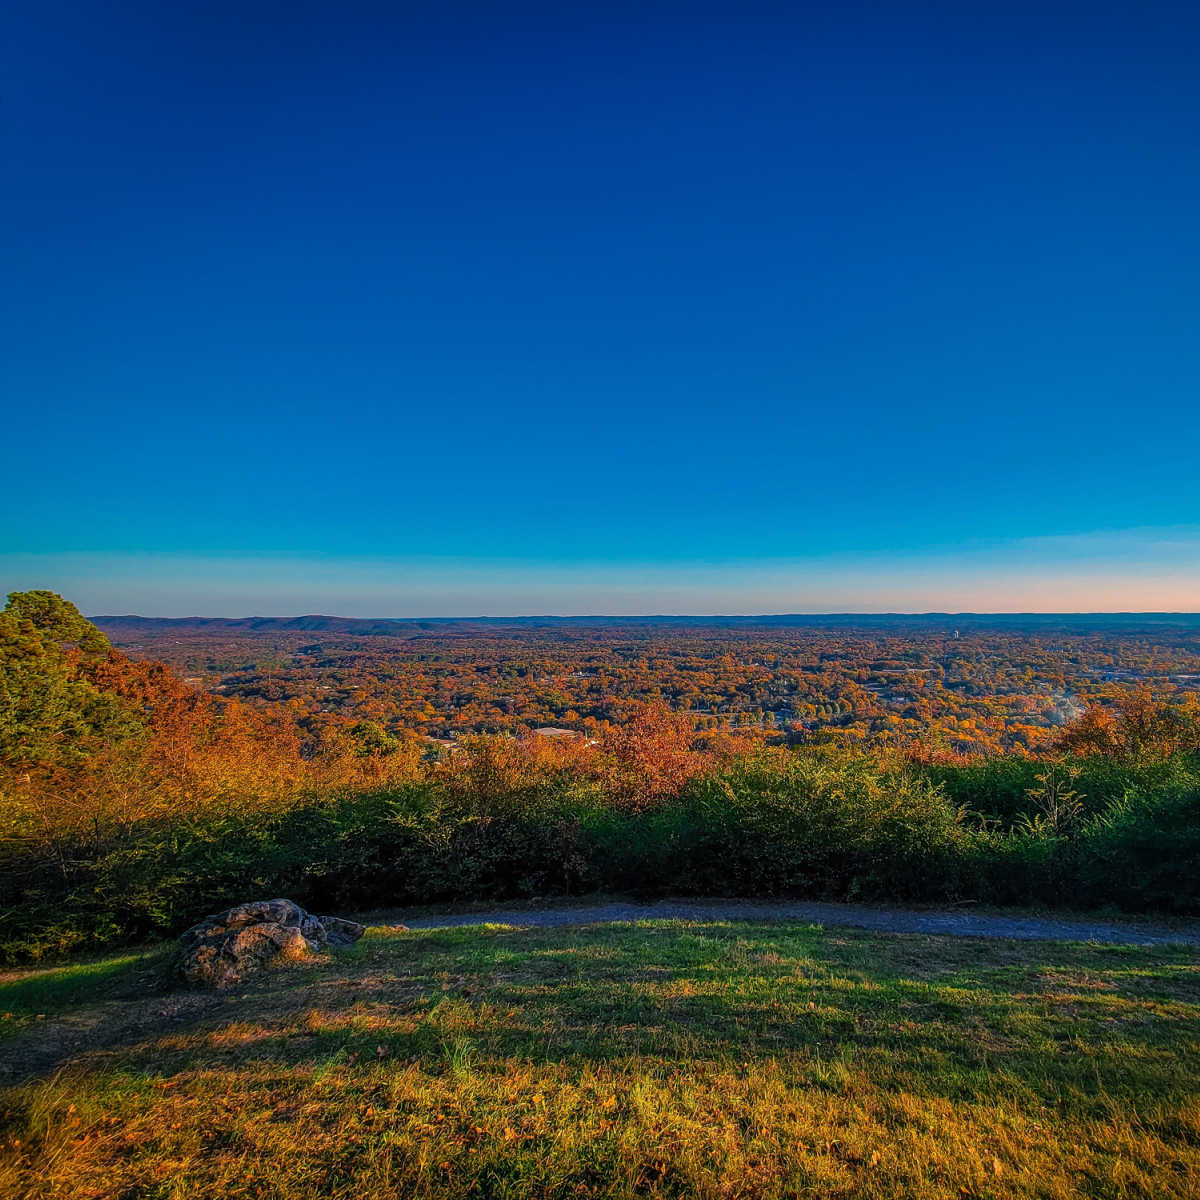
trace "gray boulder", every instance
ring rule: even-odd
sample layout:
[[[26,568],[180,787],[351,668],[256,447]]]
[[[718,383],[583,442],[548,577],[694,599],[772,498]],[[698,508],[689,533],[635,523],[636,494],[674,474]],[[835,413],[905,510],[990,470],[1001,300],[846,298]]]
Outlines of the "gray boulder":
[[[224,989],[238,985],[245,977],[278,961],[296,960],[325,947],[344,947],[359,940],[367,927],[335,917],[314,916],[286,898],[242,904],[204,919],[181,935],[174,964],[175,976],[190,986]]]

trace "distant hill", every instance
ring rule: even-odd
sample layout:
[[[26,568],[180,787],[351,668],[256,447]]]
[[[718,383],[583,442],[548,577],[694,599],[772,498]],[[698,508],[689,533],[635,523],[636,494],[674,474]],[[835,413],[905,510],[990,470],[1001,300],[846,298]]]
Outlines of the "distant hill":
[[[166,633],[237,632],[310,632],[373,636],[404,636],[425,630],[597,628],[690,628],[936,631],[1127,632],[1166,630],[1200,632],[1200,613],[983,613],[791,614],[744,616],[647,615],[643,616],[533,616],[511,617],[352,618],[323,615],[288,617],[255,616],[240,618],[192,617],[166,618],[131,615],[100,615],[90,619],[112,637],[123,638]]]
[[[109,635],[158,634],[169,632],[280,632],[284,631],[341,633],[359,635],[401,635],[423,628],[451,623],[439,620],[363,619],[326,616],[218,618],[204,617],[162,618],[131,615],[106,615],[90,618]]]

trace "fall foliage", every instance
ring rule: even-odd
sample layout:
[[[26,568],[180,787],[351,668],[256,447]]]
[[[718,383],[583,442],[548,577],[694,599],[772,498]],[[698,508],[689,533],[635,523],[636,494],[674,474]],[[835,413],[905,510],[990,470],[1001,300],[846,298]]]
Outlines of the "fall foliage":
[[[220,685],[113,646],[64,599],[43,591],[13,595],[0,620],[0,943],[13,958],[171,931],[220,903],[278,890],[339,906],[571,892],[600,888],[925,899],[963,896],[1000,902],[1105,902],[1189,909],[1200,901],[1188,849],[1200,835],[1200,700],[1190,682],[1197,650],[1185,634],[1055,633],[1056,647],[1008,632],[942,634],[645,628],[418,633],[406,647],[383,633],[323,648],[256,645],[256,673],[275,698],[247,684],[247,668],[227,670]]]

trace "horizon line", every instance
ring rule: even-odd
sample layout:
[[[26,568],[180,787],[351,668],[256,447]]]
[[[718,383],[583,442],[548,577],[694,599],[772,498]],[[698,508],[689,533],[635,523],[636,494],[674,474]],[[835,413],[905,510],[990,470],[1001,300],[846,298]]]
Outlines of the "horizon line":
[[[1022,617],[1117,616],[1126,617],[1151,616],[1200,617],[1200,609],[1185,610],[1129,609],[1064,610],[999,609],[995,610],[822,610],[764,613],[656,613],[628,614],[595,612],[579,614],[557,613],[486,614],[391,616],[345,616],[335,613],[312,612],[299,614],[252,613],[239,616],[208,616],[198,613],[180,616],[159,616],[140,613],[112,613],[89,615],[88,620],[226,621],[332,619],[359,622],[385,621],[396,622],[432,621],[441,622],[519,620],[584,620],[627,621],[680,619],[763,620],[820,617]]]

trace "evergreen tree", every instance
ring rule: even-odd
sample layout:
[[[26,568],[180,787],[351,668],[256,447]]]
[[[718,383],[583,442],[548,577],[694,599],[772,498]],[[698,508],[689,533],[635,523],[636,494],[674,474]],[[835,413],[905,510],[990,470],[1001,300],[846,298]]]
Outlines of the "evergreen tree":
[[[127,708],[115,697],[101,692],[86,677],[86,668],[100,659],[109,649],[108,639],[71,604],[50,591],[13,592],[0,616],[0,762],[10,765],[42,764],[63,765],[83,759],[99,738],[115,736],[129,728]]]

